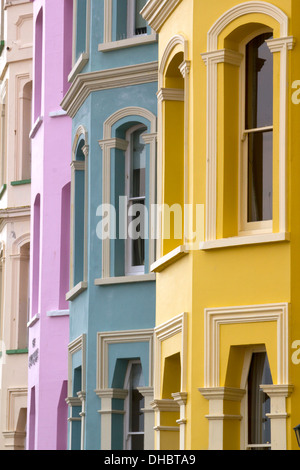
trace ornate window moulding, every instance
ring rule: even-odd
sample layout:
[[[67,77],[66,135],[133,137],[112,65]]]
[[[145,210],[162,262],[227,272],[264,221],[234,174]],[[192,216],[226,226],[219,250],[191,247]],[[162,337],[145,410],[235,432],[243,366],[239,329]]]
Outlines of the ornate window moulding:
[[[72,355],[81,350],[82,356],[82,361],[81,363],[82,367],[82,371],[81,378],[82,376],[81,391],[83,394],[86,390],[86,335],[82,334],[71,342],[69,343],[68,348],[68,395],[71,404],[71,400],[78,400],[78,398],[72,396],[72,387],[73,389],[72,380]]]
[[[123,87],[153,82],[157,82],[158,78],[158,61],[147,63],[127,66],[77,75],[74,81],[65,96],[60,106],[66,111],[69,116],[74,117],[89,95],[89,94],[93,92],[107,89]]]
[[[112,137],[112,128],[120,119],[127,118],[130,120],[132,116],[137,116],[146,119],[148,122],[149,133],[145,134],[143,137],[144,142],[150,146],[150,170],[149,179],[150,189],[149,202],[150,210],[155,201],[155,165],[157,132],[157,118],[153,113],[146,109],[132,106],[120,109],[111,115],[103,124],[103,139],[98,142],[102,150],[102,172],[104,184],[102,190],[102,204],[110,204],[110,186],[111,176],[110,159],[111,149],[115,148],[126,151],[128,144],[126,140]],[[110,246],[111,240],[108,238],[102,241],[102,278],[106,279],[110,277]],[[150,263],[155,260],[154,235],[152,228],[151,235],[151,242],[149,248],[149,257]]]
[[[204,358],[204,388],[219,387],[220,371],[220,328],[222,325],[255,323],[269,322],[277,322],[277,380],[278,384],[288,384],[289,378],[288,336],[289,326],[289,307],[287,303],[267,304],[248,306],[242,306],[218,308],[213,309],[207,308],[204,313],[205,317]]]
[[[158,32],[165,22],[175,9],[181,2],[183,0],[149,0],[141,11],[141,14],[151,27],[154,30]]]
[[[142,330],[133,330],[97,333],[97,374],[96,381],[97,387],[96,392],[99,397],[103,392],[103,390],[110,390],[108,386],[109,381],[108,372],[109,346],[111,344],[144,342],[148,343],[149,349],[149,387],[153,387],[153,329],[146,329]]]
[[[154,396],[156,397],[160,396],[161,382],[161,352],[162,342],[178,334],[182,334],[181,341],[181,382],[180,386],[181,388],[180,392],[182,393],[186,391],[187,375],[187,313],[183,312],[170,320],[158,326],[154,329],[155,347],[155,357],[159,366],[155,371],[155,387]]]
[[[218,39],[225,27],[238,18],[248,14],[260,13],[272,18],[280,25],[280,37],[269,41],[268,44],[271,52],[280,52],[280,109],[279,114],[280,118],[279,127],[279,178],[278,182],[279,192],[279,231],[284,234],[287,229],[287,202],[286,153],[287,121],[286,117],[287,109],[288,52],[293,48],[295,42],[293,38],[288,36],[288,25],[289,21],[287,15],[277,7],[269,3],[261,1],[249,1],[236,6],[230,9],[219,18],[208,32],[207,51],[202,57],[207,67],[207,147],[206,200],[206,242],[216,240],[216,212],[217,168],[217,118],[218,102],[217,71],[218,63],[226,62],[238,66],[241,59],[241,55],[233,51],[218,49]]]

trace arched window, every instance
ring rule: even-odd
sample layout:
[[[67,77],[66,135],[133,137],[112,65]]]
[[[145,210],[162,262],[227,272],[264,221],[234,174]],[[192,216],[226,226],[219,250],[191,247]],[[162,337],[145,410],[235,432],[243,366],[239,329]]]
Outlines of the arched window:
[[[259,0],[242,3],[225,12],[213,25],[208,33],[207,50],[202,56],[207,66],[207,142],[206,175],[206,207],[205,242],[201,244],[202,249],[289,240],[288,227],[287,194],[287,106],[288,56],[294,45],[294,38],[288,35],[288,16],[274,5]],[[259,23],[255,18],[256,13],[262,15]]]
[[[102,203],[97,210],[97,216],[102,217],[97,225],[97,234],[102,244],[102,278],[94,281],[99,286],[104,279],[127,276],[148,274],[154,258],[155,244],[154,232],[150,232],[150,220],[154,220],[155,188],[156,145],[156,117],[148,110],[136,107],[120,109],[104,122],[103,139],[98,142],[102,150]]]

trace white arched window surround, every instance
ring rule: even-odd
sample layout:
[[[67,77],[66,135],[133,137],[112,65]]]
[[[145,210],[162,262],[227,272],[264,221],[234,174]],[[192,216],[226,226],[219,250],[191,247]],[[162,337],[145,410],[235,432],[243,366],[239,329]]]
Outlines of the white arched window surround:
[[[202,57],[207,67],[207,143],[206,198],[206,217],[205,242],[201,243],[200,248],[206,249],[223,246],[281,240],[288,240],[287,227],[287,184],[286,153],[287,131],[287,102],[288,52],[294,45],[294,38],[287,35],[289,22],[287,15],[274,5],[261,1],[249,1],[231,8],[219,18],[208,32],[207,51]],[[280,52],[280,97],[279,148],[279,233],[264,234],[259,236],[247,237],[234,237],[230,239],[216,240],[216,213],[217,161],[217,110],[218,106],[217,89],[217,75],[218,63],[224,62],[239,66],[242,59],[241,54],[227,49],[218,49],[218,39],[223,30],[233,21],[245,15],[257,13],[267,15],[276,21],[280,27],[280,37],[267,41],[271,52]]]
[[[155,177],[156,155],[156,141],[157,137],[156,128],[156,117],[153,113],[146,109],[138,107],[128,107],[119,110],[110,116],[103,124],[103,139],[98,142],[102,150],[102,179],[103,183],[102,192],[102,205],[109,205],[111,200],[110,192],[111,188],[110,186],[111,176],[110,159],[111,149],[115,148],[121,150],[126,151],[129,142],[113,136],[113,127],[120,119],[134,117],[136,122],[136,117],[141,117],[145,119],[149,122],[149,126],[150,132],[143,134],[143,139],[145,143],[150,145],[150,194],[149,203],[150,211],[155,202]],[[102,240],[102,280],[110,277],[110,239],[108,238]],[[151,239],[149,245],[149,265],[154,261],[155,238],[154,237],[154,226],[149,233]],[[99,280],[95,280],[95,284],[100,284],[104,281]],[[149,216],[151,217],[151,212]]]

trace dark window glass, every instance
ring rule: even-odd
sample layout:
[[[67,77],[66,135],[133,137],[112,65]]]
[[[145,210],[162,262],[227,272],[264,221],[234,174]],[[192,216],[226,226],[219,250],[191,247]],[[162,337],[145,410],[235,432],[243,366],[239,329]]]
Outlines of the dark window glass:
[[[273,120],[273,57],[265,41],[272,37],[272,33],[268,33],[258,36],[248,43],[246,50],[246,128],[248,132],[248,189],[247,193],[248,207],[248,211],[247,218],[248,222],[266,221],[272,219],[273,215],[273,134],[272,130]]]
[[[135,215],[131,218],[131,222],[138,218],[141,222],[136,224],[136,233],[141,235],[132,240],[131,258],[131,266],[144,266],[145,250],[145,233],[144,235],[145,228],[144,213],[143,209],[145,202],[145,184],[146,162],[146,152],[145,145],[142,139],[142,134],[145,132],[146,128],[142,127],[132,133],[131,140],[131,165],[130,188],[130,203],[133,207],[132,210]]]
[[[265,384],[272,384],[272,379],[268,359],[266,353],[253,353],[248,378],[248,443],[251,449],[269,449],[269,447],[253,447],[253,445],[257,445],[270,444],[271,440],[270,421],[266,415],[270,412],[270,399],[267,394],[261,390],[260,385]]]
[[[269,33],[258,36],[248,43],[246,51],[246,129],[251,129],[273,125],[273,57],[265,41],[271,38],[273,34]]]
[[[273,211],[272,209],[273,205],[273,137],[273,132],[258,132],[249,134],[248,139],[248,222],[262,221],[271,220]]]
[[[140,12],[145,5],[146,4],[146,0],[135,0],[135,35],[146,34],[147,32],[147,25],[146,21],[140,14]]]
[[[143,411],[144,405],[144,398],[138,390],[138,386],[142,386],[143,382],[142,372],[142,368],[140,363],[136,363],[131,366],[130,382],[129,391],[129,432],[131,444],[131,450],[143,450],[144,446],[144,415]]]

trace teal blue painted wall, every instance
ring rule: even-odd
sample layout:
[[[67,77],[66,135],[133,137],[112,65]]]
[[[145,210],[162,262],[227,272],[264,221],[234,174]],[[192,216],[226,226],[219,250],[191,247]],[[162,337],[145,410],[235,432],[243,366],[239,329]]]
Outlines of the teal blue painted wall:
[[[102,249],[101,240],[97,237],[96,230],[99,219],[96,214],[98,206],[102,203],[102,151],[98,142],[103,138],[103,123],[107,118],[120,109],[131,106],[139,106],[157,115],[157,82],[98,91],[91,93],[73,119],[73,137],[79,125],[83,125],[87,129],[89,150],[88,169],[88,288],[70,303],[70,342],[85,332],[86,336],[86,388],[85,449],[100,449],[101,437],[100,433],[101,417],[98,412],[101,408],[101,401],[95,392],[96,387],[97,349],[97,332],[118,331],[155,328],[155,281],[147,282],[101,286],[95,286],[94,281],[102,276]],[[90,59],[83,72],[101,70],[144,62],[157,61],[157,43],[102,53],[98,51],[98,44],[102,42],[103,26],[103,1],[91,0],[91,26]],[[128,360],[135,358],[141,359],[146,387],[149,380],[149,365],[148,344],[144,342],[109,345],[109,386],[122,388],[126,371]],[[111,154],[111,196],[113,201],[124,192],[124,168],[123,155],[118,151]],[[124,275],[124,265],[122,261],[124,254],[124,243],[120,241],[113,244],[111,251],[111,264],[112,274],[119,276]],[[123,416],[114,416],[113,421],[113,449],[121,449],[123,441]],[[124,138],[124,132],[134,121],[142,122],[149,127],[149,121],[133,116],[123,119],[113,127],[113,136]],[[149,181],[146,185],[146,199],[149,199]],[[149,260],[146,255],[146,272],[149,272]],[[149,170],[149,152],[147,158],[147,170]],[[124,406],[122,400],[114,406]],[[79,208],[82,201],[77,204]]]

